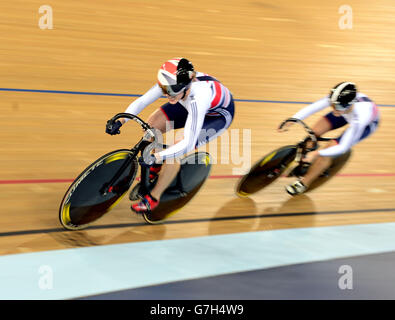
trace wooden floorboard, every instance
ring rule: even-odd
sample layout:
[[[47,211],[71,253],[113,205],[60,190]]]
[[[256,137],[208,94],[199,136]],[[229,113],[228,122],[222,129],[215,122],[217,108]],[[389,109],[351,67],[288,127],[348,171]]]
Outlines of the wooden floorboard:
[[[390,0],[374,2],[347,1],[353,9],[353,29],[339,29],[338,4],[317,2],[312,0],[275,2],[215,1],[200,1],[198,5],[188,1],[112,1],[96,0],[94,7],[89,2],[71,1],[52,1],[54,29],[42,31],[38,25],[41,2],[31,0],[0,3],[0,89],[52,90],[57,92],[34,92],[1,90],[0,95],[1,155],[0,166],[0,255],[106,244],[178,238],[275,229],[390,222],[395,222],[394,180],[395,168],[394,135],[395,107],[393,54],[395,50],[393,38],[395,8]],[[209,180],[193,201],[165,224],[156,226],[144,225],[142,220],[132,214],[126,198],[112,211],[87,230],[75,232],[63,231],[58,221],[59,204],[70,183],[52,180],[72,180],[94,160],[111,150],[132,147],[140,136],[140,129],[128,123],[118,137],[104,134],[106,121],[117,113],[122,112],[136,98],[109,94],[142,94],[155,83],[157,70],[164,61],[175,56],[185,56],[193,62],[197,70],[213,75],[231,90],[236,101],[236,115],[231,130],[239,129],[239,150],[247,167],[275,148],[298,141],[303,135],[302,130],[281,134],[275,132],[278,124],[301,108],[305,104],[257,102],[251,100],[271,100],[289,102],[312,102],[325,96],[333,85],[344,80],[355,81],[360,89],[380,105],[382,119],[378,131],[370,138],[357,145],[350,161],[337,177],[318,189],[294,199],[284,192],[284,185],[292,180],[284,178],[248,199],[240,199],[233,193],[241,164],[226,163],[219,152]],[[166,100],[161,98],[138,115],[145,119]],[[252,146],[243,154],[244,140],[250,133]],[[308,119],[307,124],[313,124],[321,113]],[[107,93],[106,95],[72,93]]]

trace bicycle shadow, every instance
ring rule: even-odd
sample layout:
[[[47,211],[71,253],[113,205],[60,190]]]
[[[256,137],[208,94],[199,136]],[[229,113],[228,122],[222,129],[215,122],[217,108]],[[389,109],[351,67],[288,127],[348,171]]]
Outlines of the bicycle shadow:
[[[153,225],[148,224],[141,218],[139,218],[139,222],[135,223],[124,223],[109,225],[90,226],[88,230],[69,231],[59,230],[62,232],[53,232],[49,234],[54,240],[67,248],[86,247],[110,244],[116,243],[137,242],[151,240],[161,240],[165,237],[166,231],[166,226],[161,224]]]
[[[228,202],[218,210],[213,218],[209,222],[208,233],[212,235],[218,234],[238,232],[245,232],[253,230],[258,222],[256,221],[257,213],[257,208],[254,201],[250,198],[235,198]]]
[[[52,233],[49,234],[51,238],[52,238],[57,242],[61,244],[67,248],[84,247],[95,246],[103,244],[105,237],[103,236],[92,236],[88,234],[88,232],[80,230],[82,231],[74,231],[72,232],[68,231]]]
[[[292,225],[296,218],[300,218],[298,223],[306,227],[315,225],[316,208],[313,200],[306,194],[302,194],[295,197],[291,197],[286,201],[282,203],[280,207],[271,207],[265,208],[263,212],[259,215],[260,219],[260,229],[279,229],[279,227],[276,227],[277,220],[279,224],[284,225],[284,219],[288,219],[289,223],[286,224]],[[280,219],[282,220],[280,223]]]

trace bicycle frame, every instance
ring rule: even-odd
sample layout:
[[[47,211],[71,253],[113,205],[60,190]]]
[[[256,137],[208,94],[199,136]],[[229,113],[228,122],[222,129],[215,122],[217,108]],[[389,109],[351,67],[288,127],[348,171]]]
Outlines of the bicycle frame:
[[[121,118],[127,118],[136,122],[145,130],[145,134],[135,146],[131,149],[131,153],[125,162],[114,176],[109,182],[103,184],[101,192],[105,196],[109,191],[110,193],[113,184],[119,177],[122,173],[124,169],[128,166],[130,161],[139,155],[140,151],[142,155],[144,151],[147,146],[152,143],[155,142],[156,138],[155,132],[153,130],[148,124],[138,117],[132,114],[126,113],[119,113],[109,120],[110,124],[115,123],[115,121]],[[141,175],[142,185],[147,191],[147,187],[149,180],[149,173],[146,167],[140,165],[141,169]],[[152,142],[151,139],[155,139]]]
[[[286,176],[296,167],[304,163],[302,160],[303,158],[308,152],[316,150],[318,146],[318,141],[329,141],[335,139],[332,138],[317,137],[312,129],[303,122],[303,121],[296,118],[289,118],[280,123],[279,129],[282,129],[285,124],[289,122],[299,123],[305,130],[307,132],[308,136],[297,144],[296,145],[297,149],[295,159],[287,167],[284,174]],[[311,141],[313,144],[313,146],[308,148],[307,143]]]
[[[290,176],[290,174],[295,172],[304,165],[303,159],[305,154],[316,149],[319,141],[328,141],[334,138],[325,138],[317,137],[312,130],[301,120],[294,118],[288,118],[280,124],[279,129],[282,129],[287,122],[294,122],[300,124],[304,128],[308,135],[305,139],[296,144],[284,146],[277,149],[262,158],[251,168],[249,172],[241,178],[236,188],[236,192],[239,196],[244,197],[254,193],[260,190],[270,184],[275,180],[282,175]],[[312,146],[307,146],[308,142],[312,142]]]
[[[60,222],[66,230],[79,230],[85,228],[111,210],[122,198],[131,186],[135,179],[139,165],[137,158],[139,154],[144,155],[154,148],[158,149],[162,145],[158,141],[153,128],[137,117],[131,114],[121,113],[108,120],[108,126],[113,125],[114,121],[122,117],[132,119],[139,123],[145,131],[144,135],[132,149],[119,149],[106,154],[96,160],[89,166],[75,179],[66,192],[61,202],[59,213]],[[182,166],[176,178],[162,195],[160,204],[154,211],[143,214],[144,219],[151,224],[159,223],[184,206],[200,189],[210,173],[211,165],[209,154],[202,152],[197,152],[181,160],[189,166]],[[141,171],[141,180],[139,184],[139,192],[147,194],[154,185],[149,180],[149,169],[145,166],[140,165]],[[189,165],[191,157],[195,160]],[[78,198],[78,189],[81,193]]]

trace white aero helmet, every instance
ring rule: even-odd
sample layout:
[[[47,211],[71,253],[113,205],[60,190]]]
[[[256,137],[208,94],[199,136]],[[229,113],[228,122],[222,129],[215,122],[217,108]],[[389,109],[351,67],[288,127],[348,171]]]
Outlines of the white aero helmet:
[[[162,90],[164,94],[168,95],[173,96],[177,95],[189,88],[194,75],[195,74],[193,65],[190,61],[184,58],[174,58],[165,62],[161,67],[158,72],[157,79],[158,77],[158,83]]]
[[[336,110],[343,111],[347,109],[352,106],[352,105],[356,100],[357,89],[355,83],[349,82],[341,82],[331,89],[329,96],[331,104],[334,105],[334,106]]]

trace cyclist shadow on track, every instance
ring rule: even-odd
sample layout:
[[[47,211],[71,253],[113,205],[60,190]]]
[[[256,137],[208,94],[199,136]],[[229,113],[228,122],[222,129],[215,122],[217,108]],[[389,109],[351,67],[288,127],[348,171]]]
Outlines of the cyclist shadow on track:
[[[286,201],[282,203],[280,207],[269,207],[265,208],[263,212],[259,216],[261,217],[260,222],[260,229],[264,229],[265,225],[267,230],[267,225],[269,218],[271,223],[277,219],[281,220],[281,224],[284,224],[284,219],[293,219],[289,221],[295,222],[294,218],[301,218],[301,223],[307,227],[315,225],[316,208],[315,207],[314,202],[307,194],[303,194],[296,197],[291,197]],[[277,227],[272,229],[278,229]]]
[[[222,233],[227,232],[246,232],[254,230],[257,223],[260,223],[254,218],[257,218],[257,209],[254,200],[250,198],[236,198],[229,201],[218,210],[215,215],[210,221],[208,233],[213,235]]]
[[[68,232],[51,233],[50,236],[57,242],[63,245],[63,246],[72,248],[75,247],[85,247],[94,246],[98,245],[103,244],[104,236],[94,236],[88,235],[87,231],[77,231],[72,233]]]
[[[303,226],[313,226],[315,222],[316,209],[314,203],[308,195],[303,194],[296,197],[293,197],[282,203],[280,207],[267,207],[260,213],[253,198],[236,198],[229,201],[217,211],[215,215],[210,221],[209,230],[209,234],[220,234],[227,231],[232,232],[243,232],[276,229],[273,225],[273,219],[282,218],[281,224],[285,224],[283,219],[301,217],[303,220]]]
[[[92,231],[100,229],[100,226],[92,226],[86,230],[81,230],[70,232],[56,232],[50,233],[50,236],[57,242],[67,247],[85,247],[109,244],[114,243],[121,243],[127,241],[161,240],[164,238],[166,231],[166,226],[161,224],[155,225],[148,225],[140,216],[136,223],[133,223],[133,227],[128,224],[121,223],[118,225],[104,225],[105,229],[109,227],[112,231],[104,234],[100,232],[96,235],[92,234]]]

